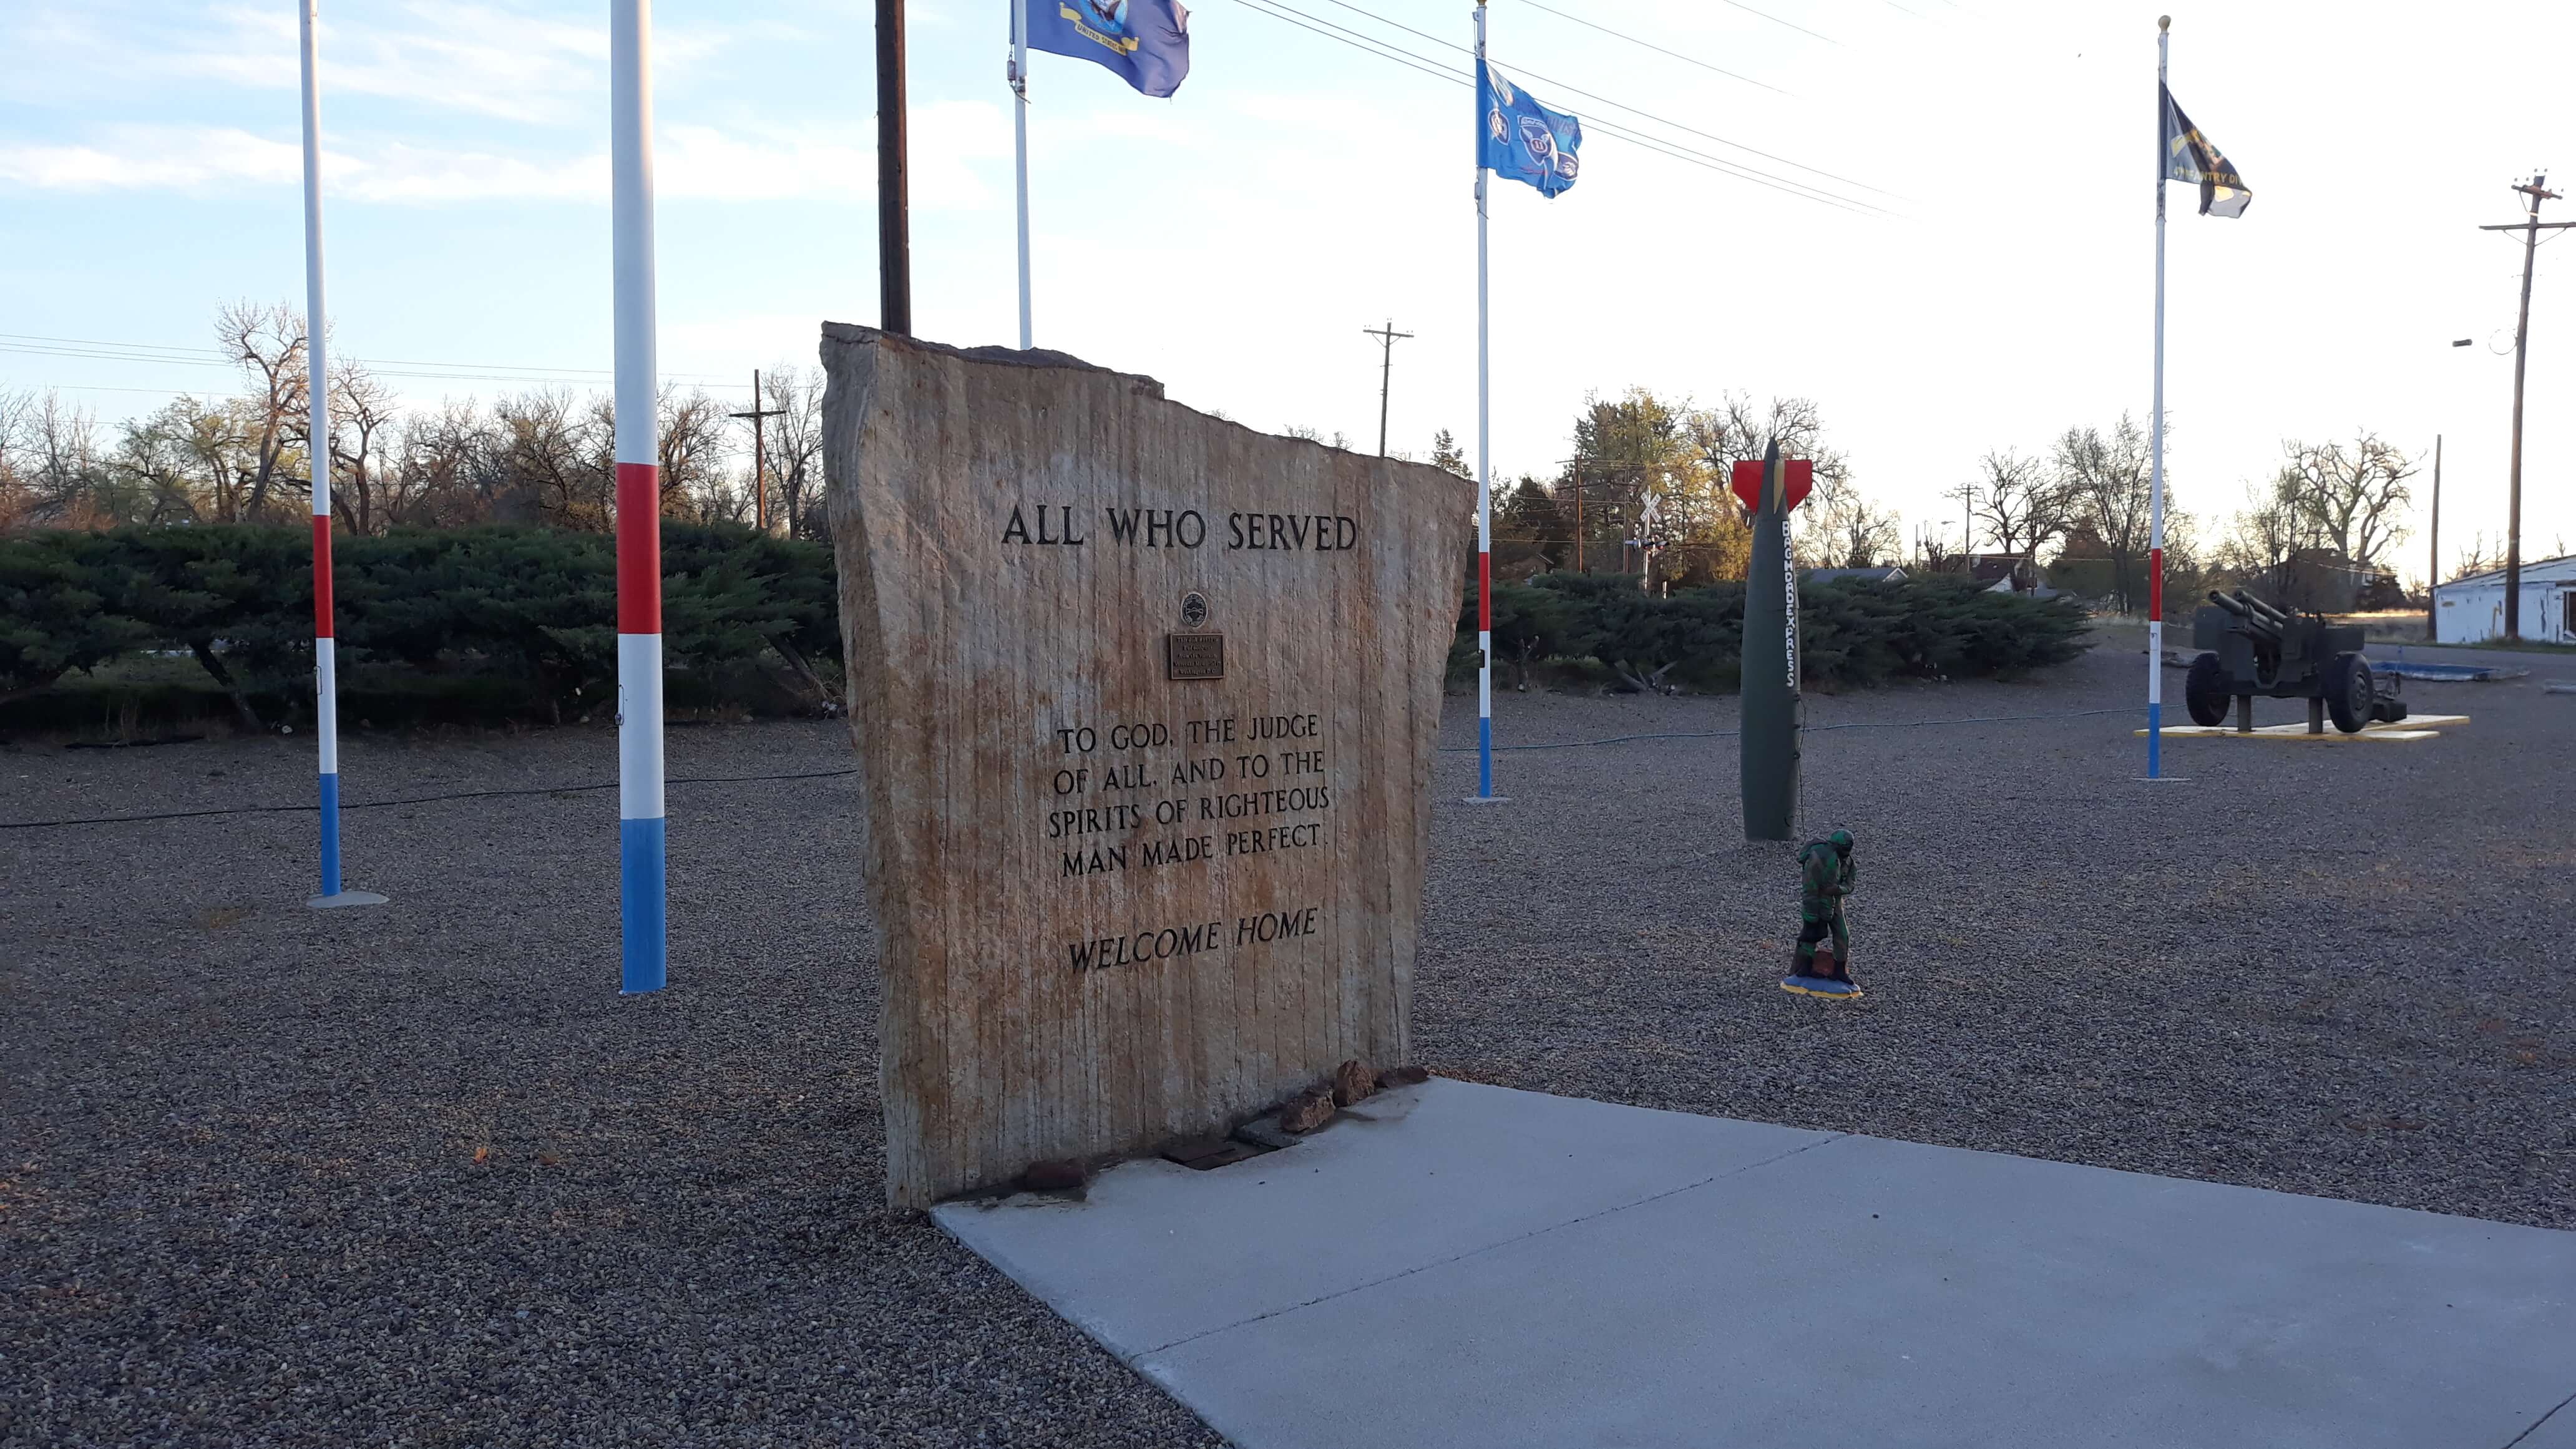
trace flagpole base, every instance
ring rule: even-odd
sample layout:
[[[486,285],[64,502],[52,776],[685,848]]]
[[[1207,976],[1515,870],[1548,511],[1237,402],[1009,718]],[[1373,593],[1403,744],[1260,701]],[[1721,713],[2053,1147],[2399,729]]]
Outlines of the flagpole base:
[[[2174,784],[2191,783],[2190,777],[2178,777],[2167,775],[2132,777],[2133,781],[2137,783],[2156,784]]]
[[[307,902],[308,907],[314,909],[326,909],[382,905],[390,902],[386,895],[367,891],[345,889],[335,894],[310,897]]]
[[[1496,805],[1510,803],[1510,797],[1495,795],[1473,795],[1462,798],[1461,803],[1472,805]]]

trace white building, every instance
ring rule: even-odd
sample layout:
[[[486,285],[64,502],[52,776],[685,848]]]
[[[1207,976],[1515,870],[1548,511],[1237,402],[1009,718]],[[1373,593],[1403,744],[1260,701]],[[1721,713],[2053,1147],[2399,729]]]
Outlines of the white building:
[[[2525,562],[2521,570],[2520,636],[2528,641],[2576,644],[2576,555]],[[2503,636],[2506,590],[2502,568],[2439,585],[2435,588],[2434,629],[2436,643],[2475,643]]]

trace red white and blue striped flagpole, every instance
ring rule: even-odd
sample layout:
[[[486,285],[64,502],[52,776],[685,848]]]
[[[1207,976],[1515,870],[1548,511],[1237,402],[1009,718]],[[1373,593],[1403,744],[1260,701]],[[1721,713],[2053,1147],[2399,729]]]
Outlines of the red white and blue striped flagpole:
[[[1482,137],[1486,102],[1486,0],[1478,0],[1475,16],[1475,54],[1478,61],[1473,135],[1478,136],[1475,196],[1477,215],[1478,321],[1478,619],[1480,660],[1479,681],[1479,791],[1473,799],[1481,803],[1494,802],[1493,781],[1491,702],[1492,671],[1490,533],[1491,515],[1489,340],[1488,172],[1483,162]]]
[[[382,904],[384,895],[343,889],[340,845],[335,636],[330,513],[331,434],[329,429],[319,159],[319,120],[316,40],[317,0],[301,0],[300,15],[303,186],[307,276],[307,332],[309,428],[308,468],[312,509],[312,588],[315,614],[316,729],[319,797],[319,893],[307,902],[315,907]]]
[[[2164,110],[2170,17],[2160,17],[2157,126],[2157,179],[2154,308],[2154,373],[2151,425],[2151,530],[2149,564],[2147,779],[2161,779],[2161,692],[2163,661],[2163,537],[2164,493],[2163,436],[2166,186],[2170,163],[2164,149]]]
[[[659,506],[654,218],[649,69],[650,0],[611,0],[611,99],[615,378],[614,387],[618,620],[622,994],[646,993],[664,988],[667,968],[661,585],[658,533]]]

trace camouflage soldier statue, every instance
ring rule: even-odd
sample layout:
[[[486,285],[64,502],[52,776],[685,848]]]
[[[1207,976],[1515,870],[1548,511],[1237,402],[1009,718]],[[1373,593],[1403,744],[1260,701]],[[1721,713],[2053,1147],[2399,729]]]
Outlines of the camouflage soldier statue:
[[[1856,998],[1864,993],[1848,974],[1849,940],[1844,917],[1844,902],[1856,883],[1852,835],[1837,829],[1828,839],[1807,844],[1799,853],[1802,928],[1793,951],[1792,973],[1780,983],[1788,991],[1833,998]],[[1820,968],[1816,960],[1817,946],[1829,932],[1834,943],[1826,965]]]

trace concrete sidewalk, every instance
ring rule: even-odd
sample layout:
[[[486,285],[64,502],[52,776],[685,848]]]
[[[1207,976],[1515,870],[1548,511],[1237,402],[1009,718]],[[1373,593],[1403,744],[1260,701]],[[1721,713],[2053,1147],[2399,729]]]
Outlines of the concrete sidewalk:
[[[1438,1080],[1374,1098],[1296,1146],[1207,1173],[1147,1160],[1104,1173],[1080,1203],[1029,1197],[937,1208],[944,1227],[1247,1449],[1336,1449],[1340,1446],[1978,1446],[2162,1445],[2576,1449],[2576,1344],[2576,1234],[1991,1154],[1662,1112]]]

